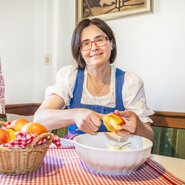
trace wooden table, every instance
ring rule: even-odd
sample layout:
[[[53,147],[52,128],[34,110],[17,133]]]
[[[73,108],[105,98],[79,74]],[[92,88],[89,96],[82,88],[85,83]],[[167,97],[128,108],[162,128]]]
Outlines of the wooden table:
[[[160,164],[167,170],[173,174],[177,177],[185,181],[185,160],[183,159],[176,158],[172,157],[168,157],[166,156],[156,155],[152,154],[151,156],[151,160],[152,159]]]

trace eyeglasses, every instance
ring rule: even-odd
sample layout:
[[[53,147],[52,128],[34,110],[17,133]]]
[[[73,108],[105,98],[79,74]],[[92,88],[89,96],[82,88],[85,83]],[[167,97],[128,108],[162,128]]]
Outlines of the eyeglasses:
[[[106,45],[107,44],[107,40],[109,40],[109,38],[105,36],[106,37],[102,36],[100,36],[96,38],[92,41],[88,39],[81,42],[80,47],[82,51],[86,51],[91,49],[92,47],[92,43],[94,43],[97,45],[95,46],[101,47]]]

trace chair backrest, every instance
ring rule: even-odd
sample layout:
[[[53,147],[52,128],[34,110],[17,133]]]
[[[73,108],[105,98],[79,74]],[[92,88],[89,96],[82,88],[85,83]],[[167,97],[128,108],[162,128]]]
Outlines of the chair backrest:
[[[157,154],[168,156],[181,158],[185,159],[185,149],[184,145],[185,141],[185,113],[171,112],[161,112],[157,111],[156,110],[155,115],[151,116],[151,117],[154,122],[152,125],[152,127],[154,131],[154,144],[153,148],[152,153]]]

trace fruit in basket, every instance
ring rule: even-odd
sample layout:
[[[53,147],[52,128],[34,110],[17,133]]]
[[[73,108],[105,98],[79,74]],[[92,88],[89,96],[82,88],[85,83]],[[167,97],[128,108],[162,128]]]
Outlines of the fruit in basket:
[[[10,142],[11,141],[16,139],[16,137],[14,129],[8,128],[6,128],[6,130],[9,134],[10,138]]]
[[[122,129],[122,125],[126,123],[125,122],[124,119],[120,116],[116,114],[112,113],[110,113],[106,115],[103,117],[103,122],[108,131],[115,132],[116,132]]]
[[[10,140],[10,136],[8,132],[4,129],[0,128],[0,144],[4,144],[9,142]]]
[[[22,127],[26,124],[30,122],[29,121],[25,119],[19,118],[21,119],[17,119],[13,121],[12,122],[10,126],[10,128],[12,128],[16,131],[14,132],[18,132],[21,131]]]
[[[27,123],[26,126],[25,124],[21,130],[21,132],[24,132],[36,135],[39,135],[43,133],[47,133],[48,131],[45,126],[40,123],[32,122]]]

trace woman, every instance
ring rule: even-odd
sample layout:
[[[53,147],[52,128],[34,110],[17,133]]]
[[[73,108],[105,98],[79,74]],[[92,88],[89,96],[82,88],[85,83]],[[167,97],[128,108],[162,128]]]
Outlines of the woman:
[[[86,133],[92,133],[98,131],[107,131],[102,122],[103,115],[108,113],[113,112],[122,116],[127,120],[127,124],[123,126],[123,130],[118,132],[119,135],[124,136],[129,133],[140,135],[153,140],[153,131],[149,123],[153,121],[148,117],[154,112],[147,109],[142,80],[136,74],[129,72],[125,72],[111,65],[115,60],[117,52],[115,37],[111,29],[103,20],[95,18],[91,20],[87,19],[82,20],[76,27],[73,33],[72,42],[72,54],[78,64],[62,67],[56,76],[56,82],[54,86],[47,88],[45,99],[35,114],[34,121],[43,122],[49,130],[66,127],[68,127],[68,138],[72,138],[79,134]]]

